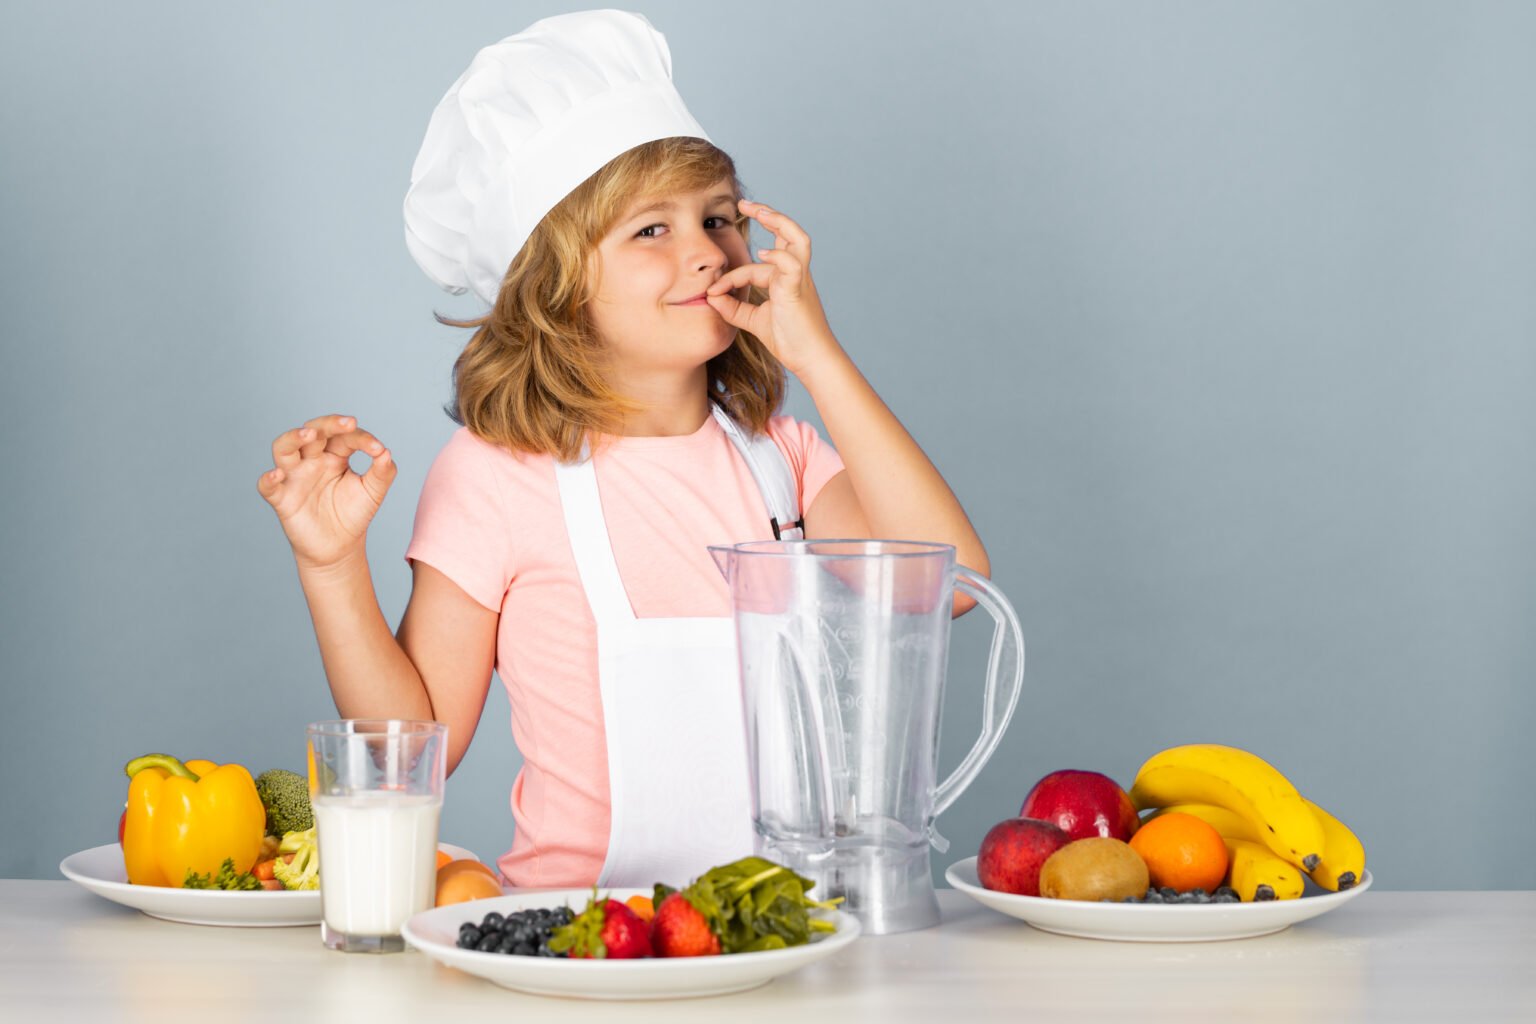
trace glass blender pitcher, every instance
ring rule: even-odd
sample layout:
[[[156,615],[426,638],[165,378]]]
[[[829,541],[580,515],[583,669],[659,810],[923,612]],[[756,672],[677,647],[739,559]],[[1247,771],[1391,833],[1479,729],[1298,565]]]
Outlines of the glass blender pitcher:
[[[934,820],[970,784],[996,748],[1015,708],[1022,684],[1024,649],[1021,627],[1008,600],[987,579],[955,564],[955,548],[946,544],[884,540],[777,540],[709,548],[730,586],[738,644],[757,852],[814,880],[816,898],[844,897],[844,905],[873,935],[929,927],[940,919],[929,866],[929,846],[948,847],[933,829]],[[940,718],[954,591],[970,594],[996,621],[985,689],[982,733],[958,768],[940,784],[936,778]]]

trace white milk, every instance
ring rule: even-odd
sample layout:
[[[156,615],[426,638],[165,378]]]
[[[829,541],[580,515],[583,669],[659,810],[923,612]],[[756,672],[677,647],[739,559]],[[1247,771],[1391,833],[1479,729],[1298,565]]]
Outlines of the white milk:
[[[347,796],[317,796],[312,800],[320,853],[321,899],[324,920],[330,929],[354,936],[398,935],[405,920],[435,904],[436,850],[442,798],[373,791]]]

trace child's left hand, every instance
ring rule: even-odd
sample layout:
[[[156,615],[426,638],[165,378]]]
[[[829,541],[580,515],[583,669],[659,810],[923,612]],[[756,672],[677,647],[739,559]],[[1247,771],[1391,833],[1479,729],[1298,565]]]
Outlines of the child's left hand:
[[[811,363],[839,350],[810,274],[811,242],[805,231],[793,219],[762,204],[742,199],[739,207],[775,235],[775,249],[757,251],[762,262],[751,263],[731,269],[707,289],[707,300],[726,322],[761,339],[788,370],[798,376]],[[731,292],[750,284],[768,292],[768,300],[759,305],[737,299]]]

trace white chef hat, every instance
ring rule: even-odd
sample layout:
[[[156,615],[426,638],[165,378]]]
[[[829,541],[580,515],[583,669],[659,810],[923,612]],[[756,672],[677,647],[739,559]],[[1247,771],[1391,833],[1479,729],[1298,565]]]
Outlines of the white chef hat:
[[[407,245],[413,258],[433,281],[454,295],[469,290],[492,306],[508,267],[543,216],[586,179],[619,154],[647,142],[674,136],[709,138],[686,108],[671,79],[671,55],[665,39],[641,14],[600,9],[549,17],[480,51],[436,107],[413,167],[404,206]]]

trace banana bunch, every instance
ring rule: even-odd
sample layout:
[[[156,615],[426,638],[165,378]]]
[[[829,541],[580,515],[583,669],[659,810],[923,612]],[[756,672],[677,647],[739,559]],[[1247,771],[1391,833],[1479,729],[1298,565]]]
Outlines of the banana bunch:
[[[1186,813],[1205,821],[1219,832],[1228,847],[1231,885],[1245,901],[1296,898],[1302,895],[1305,871],[1320,886],[1333,892],[1349,888],[1361,879],[1366,861],[1362,843],[1341,821],[1301,795],[1287,778],[1263,759],[1238,748],[1214,744],[1192,744],[1170,748],[1153,756],[1140,768],[1129,794],[1138,810],[1154,809],[1155,814]]]

